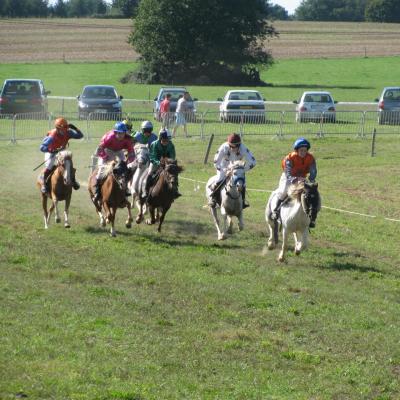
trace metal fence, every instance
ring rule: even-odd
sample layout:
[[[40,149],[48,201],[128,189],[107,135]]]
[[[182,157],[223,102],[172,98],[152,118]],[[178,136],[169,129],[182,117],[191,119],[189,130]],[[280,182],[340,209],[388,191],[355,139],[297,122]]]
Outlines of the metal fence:
[[[224,136],[235,131],[243,136],[253,135],[282,137],[303,135],[310,137],[315,136],[320,137],[340,135],[350,135],[360,137],[370,136],[374,131],[378,134],[400,134],[400,124],[398,120],[379,121],[379,117],[377,111],[337,111],[335,122],[331,122],[321,113],[318,118],[307,122],[296,122],[296,111],[280,111],[268,111],[261,119],[259,114],[252,117],[250,112],[238,112],[227,123],[221,120],[219,112],[211,111],[197,112],[194,117],[188,118],[187,127],[188,136],[204,138],[209,137],[212,133],[216,136]],[[32,114],[0,115],[0,140],[6,140],[14,143],[18,140],[43,138],[48,130],[52,129],[54,119],[62,113],[30,113]],[[83,131],[87,140],[101,137],[104,133],[112,128],[119,115],[115,114],[91,114],[85,119],[78,119],[78,112],[65,112],[61,114]],[[144,111],[124,114],[124,118],[130,118],[133,124],[133,131],[140,130],[140,125],[143,120],[153,121],[155,133],[159,131],[163,123],[154,118],[153,112]],[[168,128],[172,130],[176,129],[176,138],[185,136],[182,126],[175,127],[175,116],[172,112],[167,119]]]

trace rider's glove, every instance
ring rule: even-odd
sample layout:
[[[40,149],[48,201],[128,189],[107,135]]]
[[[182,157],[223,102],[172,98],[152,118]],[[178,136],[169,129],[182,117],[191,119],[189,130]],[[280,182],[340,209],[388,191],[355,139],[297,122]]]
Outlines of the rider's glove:
[[[76,131],[80,131],[79,130],[75,125],[71,124],[68,125],[70,129],[72,129]]]

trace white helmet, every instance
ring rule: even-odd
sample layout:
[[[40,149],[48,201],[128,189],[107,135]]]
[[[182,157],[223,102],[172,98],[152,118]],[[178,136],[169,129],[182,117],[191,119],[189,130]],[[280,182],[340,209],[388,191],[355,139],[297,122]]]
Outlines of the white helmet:
[[[152,130],[153,128],[153,124],[149,121],[143,121],[141,125],[141,129],[143,130],[144,129],[150,129]]]

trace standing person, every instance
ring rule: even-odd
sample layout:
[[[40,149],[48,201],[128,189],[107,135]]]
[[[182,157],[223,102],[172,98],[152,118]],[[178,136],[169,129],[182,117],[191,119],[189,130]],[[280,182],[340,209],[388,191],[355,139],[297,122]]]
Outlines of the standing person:
[[[98,162],[98,168],[95,185],[95,193],[92,201],[98,201],[101,197],[101,178],[105,165],[109,162],[118,158],[119,160],[124,161],[133,162],[135,157],[131,136],[128,133],[125,123],[121,122],[117,122],[112,130],[108,131],[102,138],[99,145],[96,150],[96,155],[99,157]],[[126,196],[130,195],[127,190]],[[127,156],[125,156],[125,149],[127,152]]]
[[[160,102],[160,107],[159,111],[162,124],[162,128],[169,128],[170,118],[170,105],[171,101],[170,100],[172,95],[168,92],[165,97],[161,103]]]
[[[143,144],[147,144],[149,148],[151,144],[158,139],[156,134],[154,133],[153,132],[153,124],[149,121],[143,121],[141,125],[141,131],[136,132],[134,136],[133,135],[133,140],[134,144],[139,143]]]
[[[72,124],[68,124],[67,120],[62,117],[57,117],[54,123],[55,128],[48,132],[46,137],[44,138],[39,150],[45,153],[45,167],[39,179],[41,184],[41,192],[46,194],[47,192],[46,182],[51,172],[53,171],[55,162],[55,157],[58,152],[66,148],[70,139],[79,139],[83,138],[83,133],[77,127]],[[74,189],[77,190],[81,187],[75,178],[75,172],[72,173],[72,184]]]
[[[190,109],[189,104],[190,96],[189,92],[185,91],[182,97],[180,97],[177,103],[176,112],[176,117],[175,128],[174,126],[172,137],[174,138],[176,135],[177,128],[182,125],[186,137],[188,136],[187,129],[186,115]]]
[[[218,199],[221,188],[226,176],[226,169],[231,161],[245,160],[245,172],[255,167],[256,163],[255,157],[251,152],[241,141],[240,135],[234,133],[227,136],[227,141],[220,146],[214,158],[214,166],[216,169],[216,176],[215,181],[211,189],[212,190],[210,207],[215,207]],[[243,208],[249,207],[249,204],[245,202],[245,196],[246,190],[244,185],[244,189],[242,193],[243,203]]]
[[[176,156],[175,147],[170,138],[167,130],[162,130],[159,135],[159,139],[151,144],[150,149],[150,164],[147,173],[145,184],[145,189],[141,196],[143,200],[147,199],[149,190],[152,182],[153,173],[157,170],[160,164],[162,158],[169,158],[175,160]],[[182,196],[177,191],[176,198]]]
[[[279,181],[278,194],[278,200],[276,206],[271,215],[271,219],[275,220],[279,220],[280,210],[282,204],[287,196],[288,189],[290,184],[306,179],[307,175],[310,182],[314,182],[317,175],[317,168],[315,159],[313,155],[308,152],[311,146],[309,141],[303,137],[299,137],[293,144],[293,151],[283,158],[281,163],[283,171]],[[315,220],[310,220],[310,228],[315,228]]]

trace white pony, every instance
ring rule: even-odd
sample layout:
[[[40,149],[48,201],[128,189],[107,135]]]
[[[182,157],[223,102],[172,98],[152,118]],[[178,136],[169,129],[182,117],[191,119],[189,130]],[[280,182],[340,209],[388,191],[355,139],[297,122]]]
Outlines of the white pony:
[[[321,200],[318,191],[318,183],[309,183],[302,181],[289,187],[287,200],[282,204],[280,212],[280,221],[275,221],[271,219],[272,212],[275,208],[278,197],[277,191],[273,192],[268,201],[265,212],[266,220],[269,228],[270,236],[268,240],[268,249],[272,251],[278,243],[278,229],[282,228],[282,247],[278,259],[282,263],[285,259],[285,252],[287,251],[289,234],[293,232],[295,243],[294,251],[297,256],[308,246],[308,238],[310,219],[315,219],[321,207]]]
[[[223,219],[223,229],[221,229],[216,207],[209,207],[218,233],[218,240],[222,240],[226,239],[228,233],[232,234],[232,217],[234,216],[238,218],[239,231],[243,230],[243,204],[242,193],[245,183],[245,161],[241,160],[237,160],[230,163],[227,168],[226,178],[225,182],[222,182],[220,212]],[[206,185],[206,197],[210,203],[212,190],[209,188],[215,183],[216,176],[212,176],[208,181]]]
[[[150,154],[148,146],[144,144],[137,143],[134,147],[135,153],[135,159],[136,169],[134,173],[131,181],[129,187],[132,194],[132,204],[136,204],[136,206],[140,213],[141,209],[141,205],[139,199],[141,193],[146,180],[147,172],[150,161]]]

